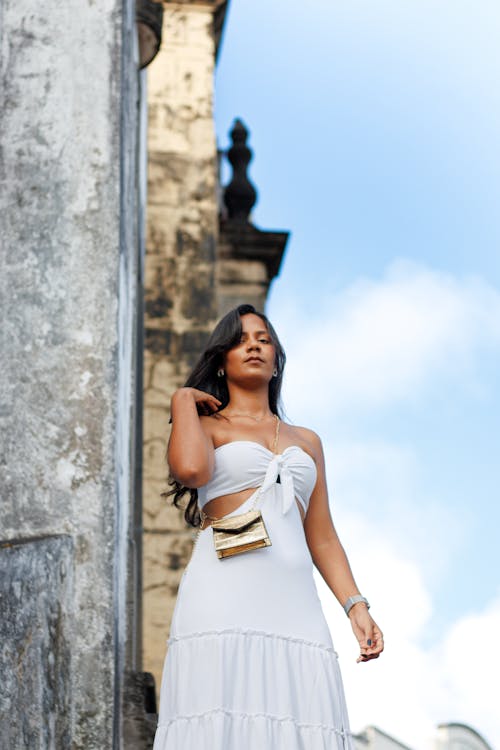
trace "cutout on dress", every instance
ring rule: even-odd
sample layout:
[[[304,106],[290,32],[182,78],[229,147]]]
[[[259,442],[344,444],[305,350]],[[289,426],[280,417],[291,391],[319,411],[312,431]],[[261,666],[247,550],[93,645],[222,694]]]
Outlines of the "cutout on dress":
[[[219,520],[238,510],[243,507],[246,502],[259,488],[250,488],[236,493],[221,496],[210,500],[203,507],[203,511],[214,518]],[[305,518],[305,511],[303,506],[296,496],[295,501],[299,511],[302,524],[304,524]]]
[[[295,499],[299,512],[301,519],[303,525],[305,521],[305,511],[303,507],[301,502],[299,501],[297,497]]]
[[[203,507],[203,511],[210,516],[219,520],[236,511],[242,507],[246,502],[259,488],[248,488],[248,489],[214,498],[207,502]]]

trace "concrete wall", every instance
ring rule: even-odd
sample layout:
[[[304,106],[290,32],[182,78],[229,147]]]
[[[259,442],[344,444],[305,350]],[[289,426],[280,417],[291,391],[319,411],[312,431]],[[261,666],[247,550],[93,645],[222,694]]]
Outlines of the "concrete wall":
[[[0,1],[2,158],[0,172],[2,362],[0,381],[1,528],[0,567],[2,617],[0,624],[0,725],[8,733],[8,748],[81,748],[87,750],[119,747],[121,676],[124,667],[126,567],[130,496],[136,267],[136,77],[134,7],[132,0],[102,0],[98,3],[48,0],[42,4],[18,0]],[[17,694],[12,684],[12,670],[17,675]]]

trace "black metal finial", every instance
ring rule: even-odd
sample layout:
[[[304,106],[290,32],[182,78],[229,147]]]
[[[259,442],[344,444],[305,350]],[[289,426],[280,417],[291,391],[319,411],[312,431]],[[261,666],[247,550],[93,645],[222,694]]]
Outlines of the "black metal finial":
[[[253,154],[246,144],[249,132],[241,120],[236,119],[230,134],[233,144],[227,154],[229,160],[233,168],[233,175],[231,180],[224,191],[224,202],[228,210],[229,218],[234,221],[247,222],[251,210],[257,199],[257,192],[247,176],[247,168]]]

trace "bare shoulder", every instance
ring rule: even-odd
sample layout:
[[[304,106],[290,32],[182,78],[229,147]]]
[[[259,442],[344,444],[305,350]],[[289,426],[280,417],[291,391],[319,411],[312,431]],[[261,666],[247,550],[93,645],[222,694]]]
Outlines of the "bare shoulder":
[[[200,416],[200,424],[206,436],[215,445],[221,442],[225,442],[224,431],[228,426],[228,421],[224,416],[217,413]]]
[[[287,425],[288,428],[297,440],[299,442],[308,446],[313,454],[319,458],[322,454],[322,444],[319,435],[314,431],[308,428],[300,426]]]
[[[207,438],[214,442],[214,438],[220,419],[217,414],[206,416],[199,416],[201,426]]]

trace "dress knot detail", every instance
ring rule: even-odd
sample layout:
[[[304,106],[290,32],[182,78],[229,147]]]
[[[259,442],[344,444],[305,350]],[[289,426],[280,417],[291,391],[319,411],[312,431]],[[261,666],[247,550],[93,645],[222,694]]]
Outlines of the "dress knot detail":
[[[278,454],[273,457],[268,466],[262,488],[262,495],[272,486],[276,483],[278,476],[280,477],[280,482],[282,486],[282,511],[283,515],[287,513],[293,505],[295,497],[295,491],[293,477],[288,466],[285,454]]]

